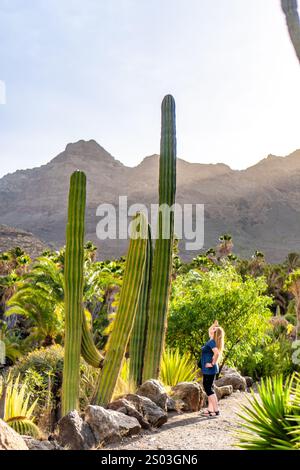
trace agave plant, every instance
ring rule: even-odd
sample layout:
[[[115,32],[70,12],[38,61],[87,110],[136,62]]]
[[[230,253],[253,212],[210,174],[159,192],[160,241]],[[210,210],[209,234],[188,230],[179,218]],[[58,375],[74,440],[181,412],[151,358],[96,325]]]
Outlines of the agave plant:
[[[300,374],[294,373],[289,378],[284,381],[282,375],[264,379],[258,387],[258,398],[253,391],[251,398],[248,398],[249,404],[242,406],[242,412],[238,415],[244,421],[241,423],[244,430],[238,434],[238,447],[250,450],[287,450],[300,449]]]
[[[191,381],[195,381],[197,378],[197,368],[193,360],[189,354],[181,355],[178,349],[172,350],[174,349],[167,348],[163,354],[161,365],[160,379],[164,385],[169,386],[175,386],[180,382]]]
[[[31,396],[28,392],[26,382],[20,385],[20,376],[17,376],[14,380],[9,374],[6,378],[2,377],[0,384],[0,417],[19,434],[28,435],[36,438],[40,436],[40,432],[33,419],[33,414],[37,404],[37,399],[30,406],[29,404]]]

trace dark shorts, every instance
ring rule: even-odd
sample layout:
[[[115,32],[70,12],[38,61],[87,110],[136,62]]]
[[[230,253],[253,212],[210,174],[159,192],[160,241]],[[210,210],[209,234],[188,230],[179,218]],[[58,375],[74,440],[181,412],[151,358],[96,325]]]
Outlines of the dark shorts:
[[[206,394],[209,396],[214,394],[213,385],[214,380],[215,378],[215,374],[203,374],[203,386]]]

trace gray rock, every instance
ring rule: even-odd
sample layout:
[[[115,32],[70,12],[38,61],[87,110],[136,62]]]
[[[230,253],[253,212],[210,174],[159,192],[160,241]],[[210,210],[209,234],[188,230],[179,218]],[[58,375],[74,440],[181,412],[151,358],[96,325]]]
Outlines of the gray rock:
[[[233,389],[232,385],[228,385],[219,387],[215,385],[214,387],[214,391],[218,399],[219,400],[227,396],[229,396],[233,393]]]
[[[157,380],[152,379],[145,382],[139,387],[137,391],[137,395],[146,397],[150,399],[154,403],[165,411],[167,411],[167,404],[168,396],[162,384]]]
[[[190,412],[188,411],[194,412],[199,410],[201,406],[204,396],[203,390],[199,383],[193,382],[181,382],[172,388],[172,399],[179,402],[181,406],[182,411]]]
[[[28,450],[28,447],[25,442],[23,438],[16,432],[7,424],[2,420],[0,418],[0,450]]]
[[[31,450],[64,450],[56,441],[40,440],[33,439],[32,437],[28,436],[22,436],[27,445],[30,451]]]
[[[65,416],[58,422],[58,443],[62,446],[68,449],[73,450],[87,450],[93,448],[97,443],[97,442],[91,428],[88,423],[83,420],[80,416],[78,412],[74,410],[70,412]]]
[[[124,398],[134,405],[136,409],[151,426],[156,427],[160,427],[167,422],[168,417],[167,412],[163,410],[157,405],[152,401],[149,398],[135,394],[127,394]]]
[[[140,432],[141,426],[136,418],[124,414],[110,409],[105,409],[100,406],[89,405],[85,411],[85,420],[89,425],[92,430],[98,444],[120,439],[122,436],[131,436]]]
[[[167,411],[178,411],[178,408],[176,402],[173,398],[169,397],[168,396],[167,403]]]
[[[149,429],[151,427],[149,423],[145,420],[142,414],[135,408],[134,404],[129,402],[129,401],[124,398],[119,398],[121,399],[116,400],[108,405],[108,409],[114,410],[129,416],[136,418],[139,423],[140,423],[141,427],[145,429]]]
[[[254,382],[253,378],[249,376],[244,376],[244,378],[246,381],[247,388],[251,388],[253,386]]]
[[[222,377],[215,381],[215,386],[220,387],[230,385],[233,387],[233,391],[245,391],[247,387],[246,381],[245,378],[240,375],[237,371],[231,370],[225,372],[225,375],[221,376]]]

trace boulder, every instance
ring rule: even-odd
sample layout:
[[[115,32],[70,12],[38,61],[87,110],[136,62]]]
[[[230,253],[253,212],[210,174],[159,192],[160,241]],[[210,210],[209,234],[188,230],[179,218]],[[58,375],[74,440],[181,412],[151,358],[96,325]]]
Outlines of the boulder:
[[[0,450],[28,450],[28,447],[25,442],[23,438],[16,432],[7,424],[2,420],[0,418]]]
[[[238,371],[236,369],[228,367],[229,366],[224,365],[222,368],[222,375],[229,375],[238,373]]]
[[[95,437],[89,424],[84,421],[76,410],[70,412],[65,416],[58,421],[58,443],[62,446],[68,449],[73,450],[87,450],[93,448],[97,443]]]
[[[149,398],[135,394],[129,394],[122,398],[124,398],[130,402],[135,408],[151,426],[156,427],[160,427],[167,422],[168,417],[167,412],[163,410],[157,405],[152,401]]]
[[[231,385],[232,386],[234,391],[246,391],[247,386],[245,378],[241,376],[238,372],[233,370],[233,371],[228,372],[227,370],[225,374],[226,375],[220,376],[222,377],[215,381],[215,385],[218,387],[222,387],[224,386]]]
[[[151,427],[149,423],[144,418],[142,414],[135,408],[134,404],[130,402],[124,398],[120,398],[120,399],[114,401],[109,404],[108,407],[109,409],[117,411],[120,413],[124,413],[126,415],[136,418],[137,420],[140,424],[143,429],[148,429]]]
[[[29,436],[23,436],[23,438],[27,445],[30,451],[31,450],[64,450],[56,441],[52,440],[53,441],[45,440],[37,440]]]
[[[227,396],[229,396],[233,393],[233,389],[232,385],[228,385],[219,387],[215,385],[214,387],[214,391],[216,395],[218,400],[219,400]]]
[[[124,436],[131,436],[140,432],[141,426],[136,418],[127,415],[111,409],[105,409],[100,406],[89,405],[85,411],[85,420],[92,430],[98,444],[98,445],[107,442],[119,439]]]
[[[173,398],[169,397],[168,396],[167,403],[167,410],[168,412],[173,411],[178,411],[177,403],[176,402]]]
[[[199,410],[203,401],[204,396],[203,395],[203,390],[199,383],[193,382],[181,382],[172,388],[172,399],[177,402],[182,411],[189,411],[194,412]]]
[[[152,379],[145,382],[139,387],[137,391],[137,395],[146,397],[150,399],[154,403],[165,411],[167,411],[167,404],[168,396],[162,384],[157,380]]]
[[[244,378],[246,381],[247,388],[251,388],[253,386],[254,382],[253,378],[249,376],[244,376]]]

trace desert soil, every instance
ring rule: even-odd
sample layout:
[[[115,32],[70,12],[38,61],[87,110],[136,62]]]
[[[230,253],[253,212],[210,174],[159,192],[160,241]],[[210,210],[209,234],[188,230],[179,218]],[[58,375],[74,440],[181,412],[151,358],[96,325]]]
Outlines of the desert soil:
[[[216,418],[211,418],[201,417],[199,412],[195,413],[170,414],[168,422],[160,428],[153,431],[145,431],[137,436],[126,438],[120,443],[108,446],[106,449],[114,449],[119,450],[123,449],[132,450],[162,450],[166,449],[173,450],[237,450],[234,433],[238,432],[241,428],[237,414],[241,405],[247,403],[247,399],[248,393],[243,393],[235,392],[230,396],[220,401],[220,416]]]

